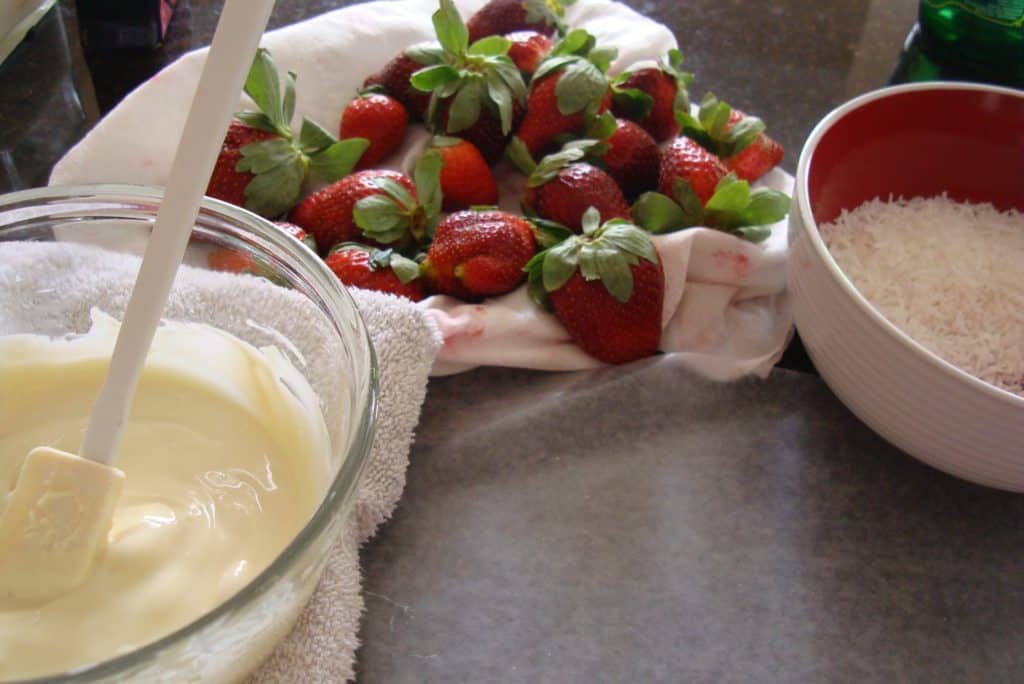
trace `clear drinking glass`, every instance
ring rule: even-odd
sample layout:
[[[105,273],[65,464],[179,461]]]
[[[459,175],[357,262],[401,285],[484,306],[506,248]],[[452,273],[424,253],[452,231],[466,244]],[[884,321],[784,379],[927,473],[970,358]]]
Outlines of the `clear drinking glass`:
[[[368,334],[351,296],[315,254],[262,218],[235,206],[207,199],[194,226],[184,269],[179,273],[166,314],[168,319],[209,323],[217,306],[217,326],[258,347],[275,344],[316,389],[330,437],[329,469],[331,480],[312,518],[270,566],[234,596],[190,624],[142,648],[83,669],[30,681],[63,682],[235,682],[252,671],[290,629],[316,586],[332,544],[338,539],[370,451],[374,423],[378,369]],[[82,302],[81,288],[89,285],[89,274],[68,273],[66,288],[80,288],[76,296],[59,283],[52,287],[33,286],[35,263],[15,254],[12,244],[26,242],[75,243],[70,249],[141,255],[161,198],[161,189],[134,186],[99,185],[39,188],[0,196],[0,288],[15,288],[18,304],[0,312],[0,334],[33,333],[57,336],[87,331],[89,302]],[[244,277],[250,294],[255,276],[203,271],[207,251],[224,246],[249,255],[268,276],[257,288],[288,288],[288,307],[270,306],[258,297],[241,297],[225,309],[223,293]],[[220,295],[216,297],[190,281],[190,295],[184,296],[183,284],[191,275],[214,283]],[[120,319],[130,283],[117,304],[105,311]],[[117,256],[134,278],[138,261]]]

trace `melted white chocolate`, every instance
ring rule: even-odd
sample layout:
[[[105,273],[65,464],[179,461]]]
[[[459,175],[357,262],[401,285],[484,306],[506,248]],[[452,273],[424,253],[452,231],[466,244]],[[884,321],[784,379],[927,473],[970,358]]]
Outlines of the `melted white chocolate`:
[[[220,330],[203,325],[167,323],[158,330],[132,408],[116,464],[127,476],[105,551],[101,551],[86,582],[70,592],[40,605],[20,603],[0,595],[0,680],[53,674],[93,664],[141,646],[184,626],[224,601],[266,567],[298,533],[322,498],[328,476],[328,436],[313,389],[276,348],[257,349]],[[92,330],[84,336],[61,340],[32,335],[0,336],[0,509],[28,451],[41,444],[76,452],[107,366],[119,325],[112,318],[95,311]]]

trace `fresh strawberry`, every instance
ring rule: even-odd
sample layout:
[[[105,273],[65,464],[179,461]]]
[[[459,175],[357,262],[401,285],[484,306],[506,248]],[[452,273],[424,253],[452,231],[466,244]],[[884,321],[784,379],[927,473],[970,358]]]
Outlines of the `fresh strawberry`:
[[[535,256],[527,266],[530,295],[541,305],[550,306],[574,342],[589,355],[608,363],[624,363],[651,355],[658,349],[661,337],[661,322],[664,294],[664,275],[660,259],[647,233],[625,220],[614,219],[601,224],[597,211],[592,209],[585,214],[583,235],[569,237]]]
[[[728,169],[734,171],[742,179],[753,183],[779,163],[783,156],[783,148],[764,133],[765,125],[760,119],[745,114],[720,101],[713,94],[709,93],[703,98],[697,118],[681,111],[676,117],[681,121],[683,134],[699,142],[703,147],[719,157]]]
[[[238,273],[246,273],[268,277],[270,271],[254,261],[251,255],[228,247],[216,247],[207,256],[207,266],[214,270]],[[280,221],[273,223],[284,232],[298,240],[315,252],[317,247],[314,238],[299,227],[291,223]]]
[[[571,4],[576,0],[490,0],[467,21],[470,42],[474,42],[488,36],[505,34],[521,30],[530,30],[546,35],[551,35],[562,26],[562,19],[565,7]]]
[[[527,112],[517,130],[511,144],[525,147],[530,155],[537,156],[544,152],[556,142],[556,138],[565,134],[578,134],[583,130],[587,121],[609,108],[611,101],[611,90],[605,73],[616,54],[615,49],[595,48],[595,38],[580,28],[572,31],[561,40],[534,73],[527,99]]]
[[[637,122],[659,143],[679,135],[680,127],[676,115],[677,111],[689,112],[688,88],[693,76],[680,70],[683,57],[681,52],[673,48],[660,63],[646,61],[633,65],[615,79],[612,109],[617,117],[630,119]]]
[[[527,75],[533,75],[540,63],[551,51],[553,47],[553,42],[547,35],[533,31],[516,31],[505,36],[512,42],[507,54],[520,71]]]
[[[366,78],[363,83],[364,90],[379,86],[386,93],[392,96],[405,106],[410,117],[416,120],[422,119],[429,105],[429,94],[414,88],[410,82],[410,77],[429,63],[429,58],[424,56],[434,51],[435,45],[427,43],[408,48],[394,57],[378,72]]]
[[[647,131],[632,121],[616,118],[613,133],[603,141],[608,148],[601,157],[604,167],[610,176],[616,180],[626,198],[632,200],[646,191],[655,189],[658,185],[661,153],[655,141]]]
[[[452,213],[440,223],[422,266],[423,272],[434,291],[469,301],[510,292],[525,279],[524,267],[535,253],[535,240],[531,224],[521,217],[498,210],[471,211]]]
[[[312,171],[322,180],[330,182],[350,172],[369,143],[368,139],[356,137],[339,142],[314,122],[304,118],[297,138],[291,128],[295,102],[295,74],[288,72],[284,94],[280,95],[280,81],[276,67],[268,51],[260,47],[257,52],[243,89],[257,105],[260,111],[240,111],[229,128],[207,187],[206,194],[244,207],[263,216],[272,217],[282,214],[295,204],[308,171]]]
[[[303,199],[290,213],[290,220],[312,234],[323,252],[339,242],[368,241],[380,245],[406,246],[428,238],[440,210],[441,201],[439,182],[441,159],[435,152],[423,156],[415,169],[416,183],[405,174],[391,170],[363,170],[350,175]]]
[[[700,201],[701,205],[705,205],[714,193],[717,185],[729,172],[718,158],[688,137],[679,137],[663,152],[661,162],[659,177],[659,188],[661,193],[669,196],[673,195],[677,181],[685,181],[692,189]]]
[[[589,208],[595,207],[600,214],[608,218],[631,219],[629,205],[615,180],[603,170],[593,165],[582,161],[586,149],[597,141],[586,140],[569,143],[559,152],[546,156],[532,169],[525,163],[520,166],[529,173],[523,198],[523,209],[545,220],[557,222],[576,233],[582,232],[582,217]]]
[[[342,283],[350,286],[392,294],[415,301],[419,301],[426,297],[418,264],[390,249],[379,249],[354,243],[344,243],[333,248],[325,258],[326,265],[332,270]]]
[[[443,198],[442,209],[448,212],[466,209],[472,206],[495,205],[498,201],[498,188],[490,168],[478,149],[470,142],[456,138],[436,137],[432,143],[432,148],[439,153],[443,162],[440,174],[440,185]]]
[[[363,153],[355,169],[370,168],[393,153],[402,143],[405,137],[408,123],[408,115],[406,109],[397,99],[382,93],[366,92],[350,102],[345,108],[341,119],[339,137],[343,139],[352,138],[364,138],[369,140],[369,146]]]
[[[241,148],[252,143],[282,137],[277,134],[251,127],[238,121],[232,121],[230,125],[215,163],[205,194],[211,197],[244,207],[246,203],[245,189],[255,176],[247,171],[237,171],[236,168],[242,159]]]
[[[410,83],[420,91],[431,94],[425,120],[430,130],[439,135],[456,135],[472,142],[491,164],[500,158],[507,138],[517,123],[525,102],[526,86],[521,74],[507,54],[512,42],[502,36],[492,36],[470,45],[467,29],[452,0],[440,0],[440,8],[432,17],[440,48],[418,52],[418,57],[429,64],[412,75]]]
[[[780,144],[762,131],[751,143],[732,155],[721,159],[729,170],[735,172],[738,177],[749,182],[755,182],[780,163],[784,155],[784,150]],[[742,111],[733,109],[729,119],[729,128],[748,118]]]

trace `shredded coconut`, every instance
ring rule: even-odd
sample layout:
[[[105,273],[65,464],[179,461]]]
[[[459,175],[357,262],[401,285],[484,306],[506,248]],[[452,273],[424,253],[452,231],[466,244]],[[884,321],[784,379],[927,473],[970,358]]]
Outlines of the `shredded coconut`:
[[[871,200],[821,227],[821,233],[834,259],[861,294],[898,328],[940,357],[984,381],[1024,397],[1024,214],[1016,210],[1001,212],[989,204],[958,203],[944,196],[929,198]]]

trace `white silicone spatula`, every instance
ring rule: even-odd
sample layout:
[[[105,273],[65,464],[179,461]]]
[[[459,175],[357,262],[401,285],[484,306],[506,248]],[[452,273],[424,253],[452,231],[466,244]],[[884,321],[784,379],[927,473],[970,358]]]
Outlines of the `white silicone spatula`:
[[[64,593],[84,580],[97,552],[104,546],[125,475],[113,465],[136,386],[184,251],[221,144],[273,4],[273,0],[227,0],[223,8],[184,128],[159,210],[117,339],[106,379],[99,395],[78,455],[44,447],[33,449],[26,458],[0,521],[0,598],[37,601]]]

